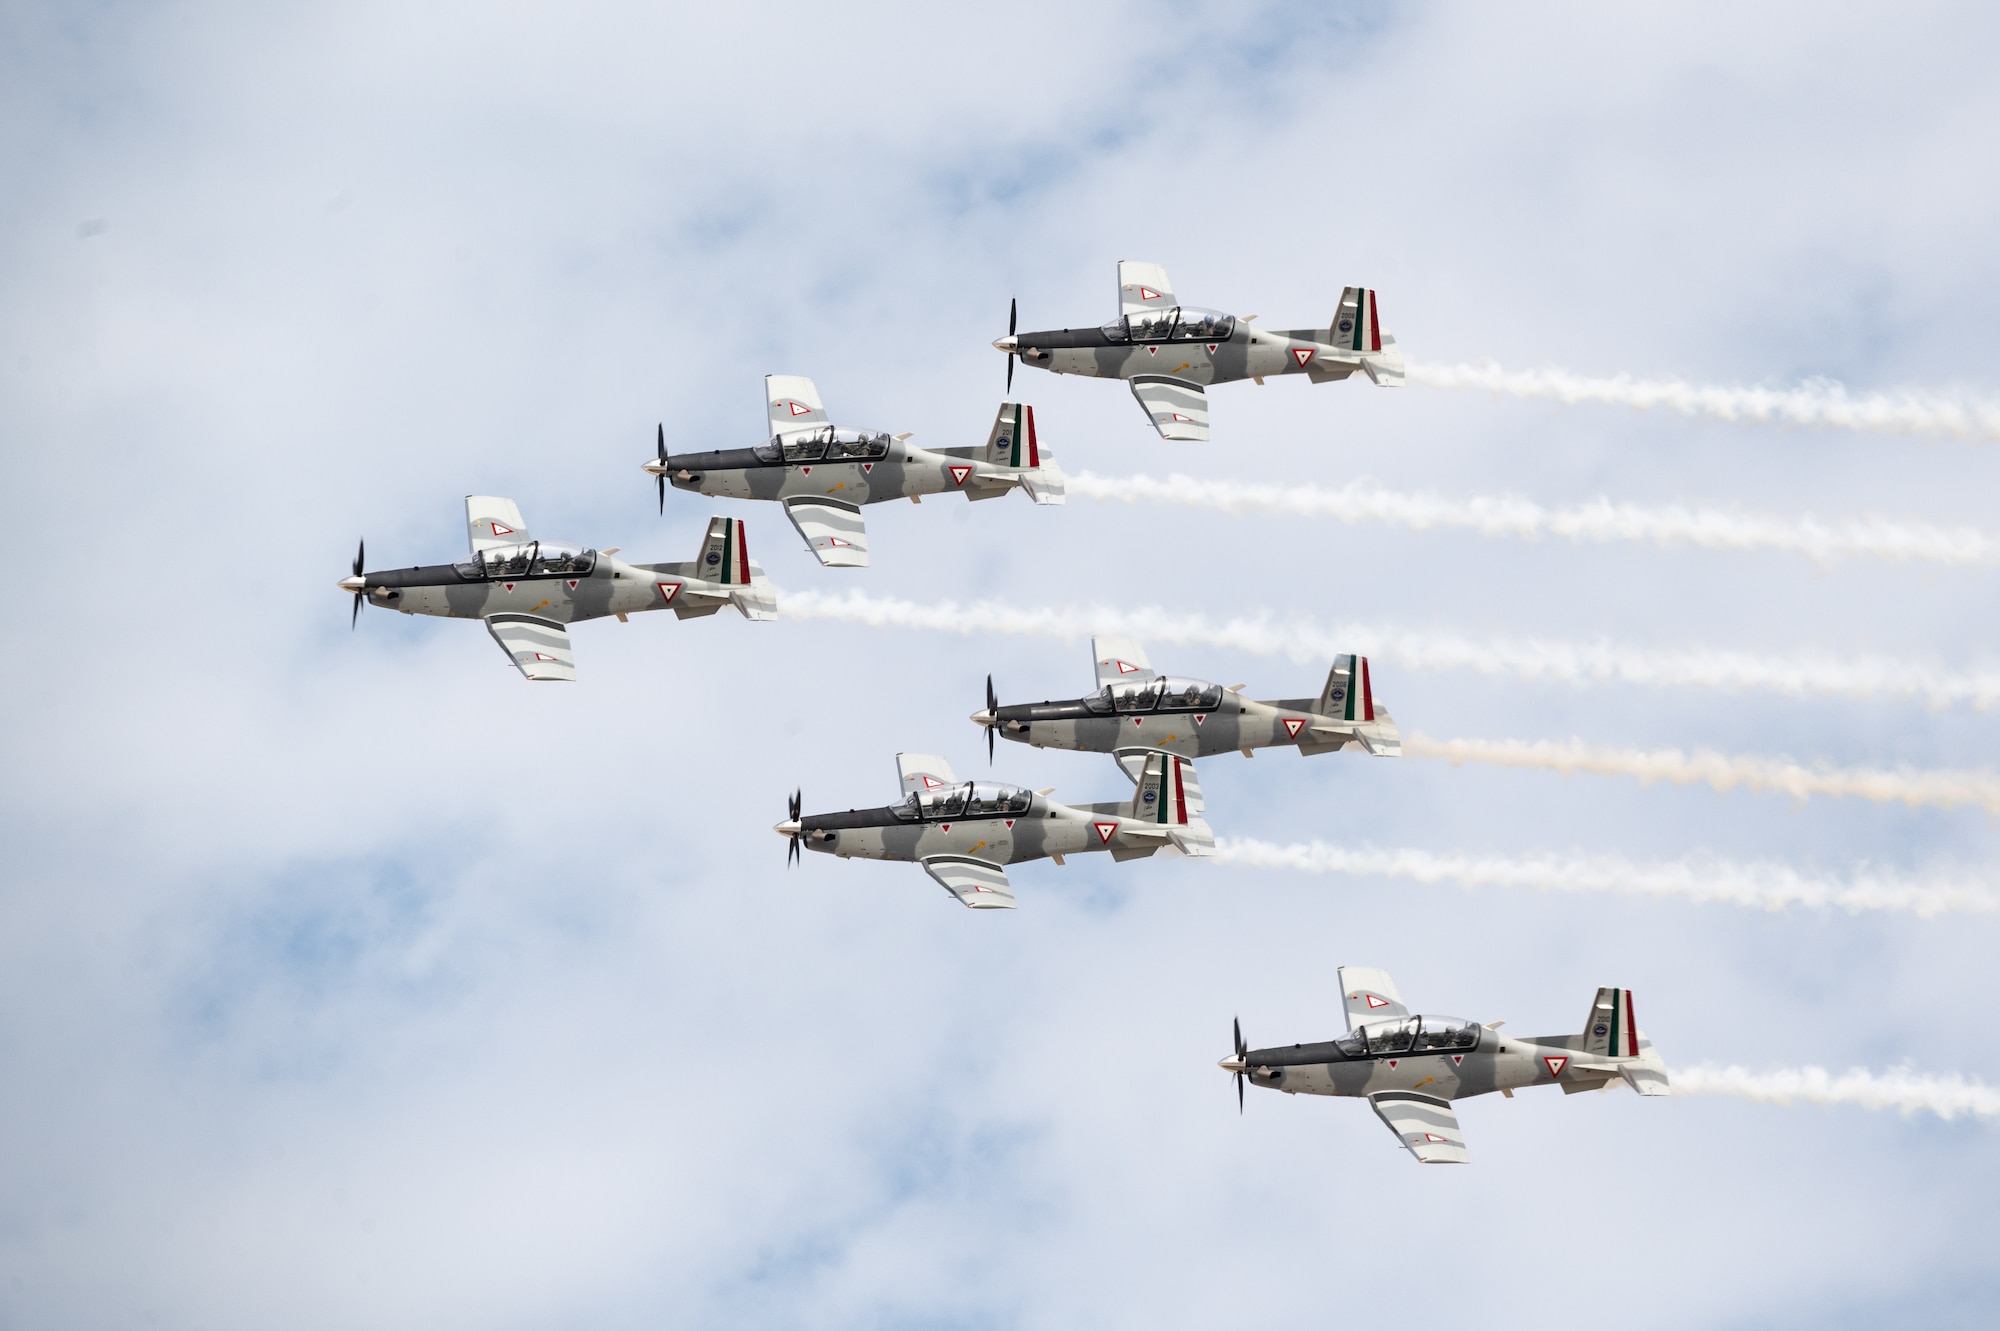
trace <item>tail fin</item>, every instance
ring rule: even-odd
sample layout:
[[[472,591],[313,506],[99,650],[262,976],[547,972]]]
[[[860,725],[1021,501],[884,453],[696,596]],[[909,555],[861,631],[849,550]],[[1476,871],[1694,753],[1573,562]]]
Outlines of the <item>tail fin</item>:
[[[1319,714],[1356,722],[1369,722],[1377,719],[1368,660],[1363,656],[1343,654],[1335,658],[1317,707]]]
[[[1639,1053],[1639,1036],[1632,1014],[1632,991],[1606,987],[1598,990],[1584,1033],[1584,1050],[1588,1054],[1612,1057],[1637,1057]]]
[[[1651,1043],[1638,1029],[1634,1013],[1631,990],[1603,987],[1598,990],[1583,1035],[1585,1056],[1620,1060],[1616,1070],[1625,1083],[1641,1096],[1664,1096],[1672,1094],[1667,1069]]]
[[[758,562],[748,555],[746,524],[740,519],[716,516],[711,518],[696,566],[700,577],[728,589],[730,603],[748,620],[767,621],[777,618],[777,595]]]
[[[1020,472],[1019,482],[1038,505],[1064,504],[1066,489],[1064,478],[1051,453],[1042,447],[1036,429],[1033,406],[1002,401],[981,459],[991,466]]]
[[[1362,368],[1376,385],[1387,387],[1401,386],[1406,375],[1403,357],[1393,337],[1382,334],[1375,292],[1371,289],[1349,287],[1345,290],[1329,333],[1332,346],[1362,355]]]
[[[1203,856],[1213,852],[1215,842],[1213,832],[1200,816],[1205,806],[1194,766],[1191,760],[1161,750],[1148,755],[1139,773],[1129,818],[1167,829],[1170,844],[1184,855]]]

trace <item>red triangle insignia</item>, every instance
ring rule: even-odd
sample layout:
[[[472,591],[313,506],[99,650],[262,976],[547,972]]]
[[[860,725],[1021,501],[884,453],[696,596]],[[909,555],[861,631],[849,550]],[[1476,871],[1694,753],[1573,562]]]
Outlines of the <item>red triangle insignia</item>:
[[[972,470],[971,466],[953,465],[948,468],[956,484],[963,485]]]
[[[1122,660],[1117,660],[1115,663],[1120,673],[1131,673],[1139,671],[1142,667],[1130,663]]]
[[[788,405],[790,412],[793,416],[797,416],[811,414],[813,409],[806,406],[796,401],[789,401]]]
[[[1282,723],[1290,738],[1297,738],[1306,723],[1303,718],[1282,718]]]
[[[836,537],[829,537],[829,543],[831,547],[851,547],[851,543],[845,541]]]
[[[1149,355],[1157,355],[1158,347],[1154,345],[1147,345],[1147,351]]]
[[[1464,1055],[1451,1055],[1451,1060],[1455,1066],[1462,1065]]]
[[[1293,348],[1292,353],[1298,366],[1303,367],[1315,356],[1315,349],[1307,348]]]
[[[1197,727],[1201,726],[1205,720],[1205,714],[1196,714],[1193,719]]]
[[[566,581],[568,586],[573,592],[578,586],[578,580],[572,579]]]
[[[1142,285],[1138,288],[1141,300],[1155,300],[1160,298],[1160,293],[1153,290]]]
[[[1398,1066],[1399,1060],[1393,1059],[1388,1060],[1388,1066],[1393,1069]]]
[[[801,467],[801,475],[810,475],[811,467],[808,465]]]
[[[496,536],[515,534],[515,529],[504,525],[496,521],[490,521],[490,526],[492,534]]]
[[[1428,1143],[1442,1143],[1448,1140],[1441,1136],[1427,1132],[1423,1134],[1422,1139]]]
[[[874,463],[870,462],[861,463],[864,474],[871,473]]]
[[[942,831],[948,833],[951,829],[951,824],[947,823],[940,824]]]
[[[1107,843],[1116,832],[1118,828],[1117,822],[1096,822],[1093,826],[1100,838],[1101,843]]]
[[[1543,1060],[1552,1078],[1559,1077],[1569,1061],[1569,1056],[1544,1056]]]
[[[1218,344],[1214,343],[1206,344],[1206,350],[1211,354],[1215,353],[1218,348]]]
[[[515,588],[516,583],[508,582],[503,584],[503,586],[506,591],[511,593]]]
[[[933,789],[940,788],[945,784],[926,774],[920,774],[925,789]]]
[[[554,657],[537,651],[534,655],[535,659],[539,661],[553,661],[558,659]]]
[[[661,582],[656,584],[666,602],[671,602],[684,584],[677,582]]]
[[[1374,994],[1371,993],[1363,995],[1365,1000],[1367,1007],[1372,1008],[1384,1007],[1389,1005],[1389,1001]]]
[[[1006,819],[1004,822],[1006,827],[1010,829],[1015,825],[1015,819]]]
[[[1172,421],[1193,421],[1191,417],[1176,412],[1171,414]]]

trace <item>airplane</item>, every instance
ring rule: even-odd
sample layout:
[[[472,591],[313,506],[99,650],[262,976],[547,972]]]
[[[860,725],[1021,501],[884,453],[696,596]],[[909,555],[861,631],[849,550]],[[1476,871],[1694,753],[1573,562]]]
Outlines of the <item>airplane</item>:
[[[629,564],[614,558],[616,547],[599,551],[531,537],[517,505],[511,499],[477,495],[465,498],[471,555],[459,563],[364,572],[365,542],[357,549],[352,574],[336,585],[353,596],[352,627],[364,602],[410,614],[480,619],[514,665],[531,681],[574,681],[575,669],[566,624],[607,616],[626,622],[629,614],[670,607],[682,619],[710,615],[729,604],[753,622],[777,618],[776,594],[759,564],[748,556],[744,525],[739,519],[712,517],[696,560],[685,563]]]
[[[1401,756],[1400,732],[1388,711],[1374,697],[1368,659],[1352,655],[1337,656],[1319,698],[1260,701],[1241,697],[1242,685],[1224,687],[1195,679],[1156,675],[1141,644],[1124,637],[1097,637],[1091,642],[1099,690],[1086,697],[1066,701],[1000,706],[989,675],[985,709],[970,718],[987,731],[990,762],[996,734],[1035,746],[1112,754],[1128,772],[1150,752],[1164,750],[1192,759],[1239,750],[1247,757],[1261,747],[1290,746],[1307,756],[1350,749],[1384,757]]]
[[[667,485],[711,496],[778,501],[823,567],[867,567],[870,556],[860,506],[905,497],[919,503],[923,495],[958,491],[975,502],[1023,489],[1037,505],[1059,505],[1065,502],[1065,480],[1050,451],[1038,440],[1032,407],[1012,401],[1002,402],[984,448],[923,449],[907,442],[912,436],[833,426],[810,378],[772,374],[765,379],[771,437],[755,448],[668,454],[661,424],[656,443],[656,457],[642,468],[657,478],[662,513]]]
[[[1581,1034],[1515,1038],[1498,1035],[1502,1020],[1481,1024],[1453,1017],[1410,1014],[1386,970],[1341,966],[1339,973],[1349,1034],[1329,1042],[1253,1050],[1246,1048],[1239,1021],[1234,1026],[1234,1054],[1218,1065],[1235,1076],[1241,1112],[1244,1081],[1288,1093],[1364,1097],[1402,1145],[1422,1163],[1466,1163],[1467,1153],[1452,1102],[1495,1090],[1510,1099],[1517,1088],[1558,1084],[1568,1094],[1625,1084],[1642,1096],[1669,1096],[1668,1069],[1634,1020],[1631,990],[1600,987]]]
[[[1064,865],[1066,855],[1107,850],[1116,862],[1165,852],[1200,858],[1212,854],[1215,845],[1192,762],[1172,754],[1155,752],[1140,768],[1130,801],[1068,806],[1048,798],[1053,787],[1035,791],[994,782],[960,782],[942,757],[900,752],[896,768],[905,799],[897,805],[801,817],[801,795],[790,796],[786,819],[773,829],[789,839],[787,865],[799,858],[801,845],[835,856],[917,863],[950,894],[969,908],[1014,908],[1017,904],[1004,867],[1046,857]]]
[[[1151,262],[1119,261],[1118,276],[1121,316],[1098,327],[1016,333],[1017,304],[1010,301],[1009,334],[992,345],[1008,355],[1008,392],[1015,360],[1056,373],[1124,379],[1164,440],[1201,441],[1210,439],[1206,385],[1250,378],[1260,385],[1270,376],[1304,373],[1313,384],[1344,380],[1359,370],[1381,388],[1403,385],[1405,365],[1394,338],[1381,332],[1374,290],[1347,286],[1329,327],[1272,331],[1252,327],[1256,315],[1239,316],[1178,304],[1164,268]]]

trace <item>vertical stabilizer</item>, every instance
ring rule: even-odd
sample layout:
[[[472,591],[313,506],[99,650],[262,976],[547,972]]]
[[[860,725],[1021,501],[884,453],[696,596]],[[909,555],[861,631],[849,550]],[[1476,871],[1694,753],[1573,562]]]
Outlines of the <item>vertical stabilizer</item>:
[[[1330,344],[1340,349],[1360,353],[1379,353],[1384,349],[1376,302],[1376,293],[1371,289],[1346,287],[1330,331]]]
[[[1599,989],[1584,1031],[1584,1050],[1588,1054],[1619,1058],[1638,1057],[1640,1053],[1640,1039],[1633,1015],[1631,990],[1604,987]]]
[[[1370,722],[1377,719],[1368,659],[1362,656],[1345,654],[1336,657],[1316,709],[1320,714],[1349,721]]]
[[[705,580],[728,586],[748,586],[752,580],[744,523],[739,519],[718,516],[711,518],[698,558],[698,571]]]

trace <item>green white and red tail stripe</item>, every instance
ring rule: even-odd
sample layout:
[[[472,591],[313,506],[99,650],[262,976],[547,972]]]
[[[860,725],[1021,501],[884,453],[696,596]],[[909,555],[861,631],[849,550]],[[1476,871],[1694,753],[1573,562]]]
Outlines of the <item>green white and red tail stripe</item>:
[[[739,519],[719,517],[712,519],[704,549],[702,575],[714,574],[713,580],[725,586],[748,586],[751,582],[745,524]],[[719,563],[712,563],[707,559],[710,554],[719,554]]]
[[[1638,1033],[1633,1012],[1631,990],[1615,989],[1612,993],[1612,1005],[1606,1049],[1612,1056],[1635,1057],[1639,1054]]]
[[[1038,441],[1035,428],[1033,407],[1022,404],[1013,404],[1010,435],[1012,440],[1010,455],[1005,465],[1015,468],[1040,468]]]
[[[1383,349],[1375,293],[1372,289],[1346,288],[1336,320],[1334,344],[1355,352],[1379,352]],[[1349,327],[1341,328],[1342,323],[1349,323]]]
[[[1140,791],[1139,810],[1142,820],[1163,825],[1185,826],[1190,822],[1183,760],[1173,755],[1163,754],[1148,764],[1147,786],[1156,788],[1158,796],[1152,808],[1147,808],[1144,788]]]
[[[1376,720],[1368,658],[1355,655],[1349,657],[1349,677],[1342,720],[1371,722]]]

